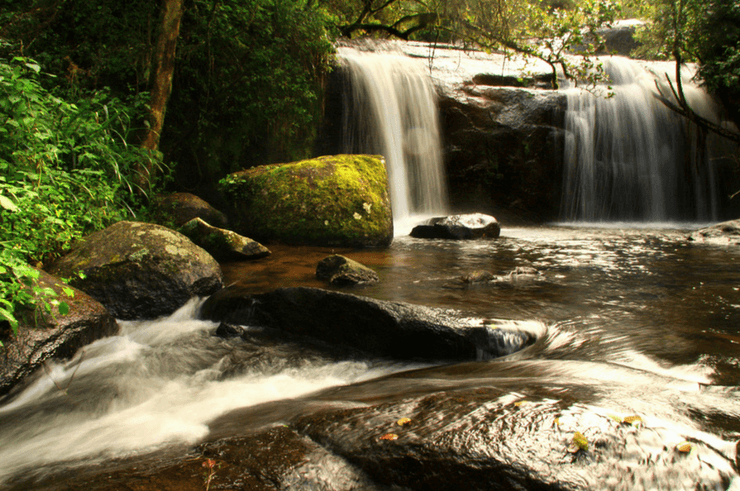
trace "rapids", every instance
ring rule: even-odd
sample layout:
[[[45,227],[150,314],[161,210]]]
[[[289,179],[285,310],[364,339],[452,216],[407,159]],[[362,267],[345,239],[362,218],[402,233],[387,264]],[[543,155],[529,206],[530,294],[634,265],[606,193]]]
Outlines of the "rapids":
[[[398,238],[389,249],[380,251],[339,251],[376,269],[381,282],[352,292],[377,298],[461,309],[500,322],[509,322],[537,335],[537,342],[522,351],[497,360],[436,367],[350,356],[334,349],[301,345],[294,340],[255,336],[251,342],[227,340],[214,336],[215,324],[197,320],[197,300],[169,318],[145,322],[126,322],[120,335],[93,343],[67,364],[50,364],[25,390],[4,401],[0,411],[0,477],[11,489],[44,489],[45,480],[94,468],[94,463],[163,449],[184,448],[205,440],[281,424],[312,411],[312,401],[343,405],[397,401],[412,395],[469,389],[494,389],[505,399],[542,400],[544,415],[556,401],[570,401],[569,418],[637,414],[650,432],[631,443],[630,455],[655,455],[685,439],[699,448],[686,466],[667,463],[669,473],[691,481],[698,471],[713,490],[738,486],[735,443],[740,437],[740,251],[686,242],[683,228],[656,229],[620,224],[607,228],[560,226],[503,229],[500,240],[463,242]],[[226,267],[227,282],[239,282],[257,291],[284,286],[323,286],[313,277],[317,261],[333,251],[323,248],[277,248],[269,259]],[[624,455],[594,450],[609,468],[631,467],[645,483],[657,478]],[[501,281],[477,284],[463,282],[460,278],[478,269],[495,273]],[[534,267],[540,274],[532,279],[510,273],[521,266]]]

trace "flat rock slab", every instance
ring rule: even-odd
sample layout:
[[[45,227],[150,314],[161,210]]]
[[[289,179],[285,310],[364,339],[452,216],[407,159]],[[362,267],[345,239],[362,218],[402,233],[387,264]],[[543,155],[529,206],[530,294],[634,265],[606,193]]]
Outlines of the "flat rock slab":
[[[349,347],[371,354],[397,359],[452,360],[469,360],[495,358],[520,350],[533,341],[531,334],[522,330],[491,327],[486,319],[467,316],[459,311],[433,308],[398,302],[381,301],[365,297],[313,288],[286,288],[255,295],[245,293],[238,285],[216,292],[203,305],[201,314],[205,319],[232,324],[268,327]]]

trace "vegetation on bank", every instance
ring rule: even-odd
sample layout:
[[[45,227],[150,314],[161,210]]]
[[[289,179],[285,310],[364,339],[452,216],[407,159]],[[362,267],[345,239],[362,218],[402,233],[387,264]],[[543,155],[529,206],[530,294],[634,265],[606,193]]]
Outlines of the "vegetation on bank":
[[[638,16],[650,21],[639,35],[643,45],[638,55],[699,62],[701,81],[727,105],[731,116],[740,122],[740,5],[734,0],[627,0],[621,4],[607,0],[229,0],[96,1],[76,0],[0,0],[0,242],[0,316],[15,330],[23,308],[65,309],[63,299],[52,299],[35,286],[36,271],[30,266],[43,266],[65,252],[77,238],[119,220],[145,217],[150,195],[162,189],[169,176],[171,189],[197,190],[208,199],[217,196],[217,184],[227,173],[257,165],[310,157],[322,109],[322,87],[331,67],[334,39],[339,36],[393,37],[438,42],[461,42],[473,46],[535,56],[578,77],[598,73],[598,63],[590,56],[600,48],[596,30],[620,16]],[[563,55],[577,44],[586,48],[584,63],[574,64]]]

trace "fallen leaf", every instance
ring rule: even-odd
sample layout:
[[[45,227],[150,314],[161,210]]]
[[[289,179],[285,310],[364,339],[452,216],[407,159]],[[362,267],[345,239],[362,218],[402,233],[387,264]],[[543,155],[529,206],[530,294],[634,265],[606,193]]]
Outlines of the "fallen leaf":
[[[519,401],[515,402],[515,406],[518,407],[525,406],[523,405],[530,404],[530,401],[524,400]]]
[[[691,453],[694,447],[693,446],[690,442],[685,441],[676,446],[677,450],[682,453]]]
[[[380,440],[389,440],[391,441],[396,440],[400,437],[396,434],[392,433],[388,433],[380,437]]]
[[[633,426],[637,427],[642,426],[644,422],[641,417],[636,415],[631,415],[633,416],[628,416],[623,419],[623,423],[632,425]]]
[[[569,446],[568,450],[572,453],[576,453],[580,450],[587,451],[588,449],[588,440],[583,434],[579,432],[574,432],[572,443]]]
[[[411,423],[411,419],[409,418],[402,418],[397,421],[397,423],[400,427],[401,426],[409,425]]]

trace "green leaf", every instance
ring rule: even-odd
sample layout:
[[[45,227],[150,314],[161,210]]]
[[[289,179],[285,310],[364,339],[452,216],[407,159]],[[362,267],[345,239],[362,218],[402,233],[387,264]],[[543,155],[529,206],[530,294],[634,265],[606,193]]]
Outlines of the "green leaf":
[[[9,211],[14,212],[18,211],[18,207],[8,198],[6,196],[0,195],[0,206],[5,209]]]
[[[70,310],[70,309],[69,305],[65,302],[59,302],[58,309],[60,314],[63,315],[68,315]]]

